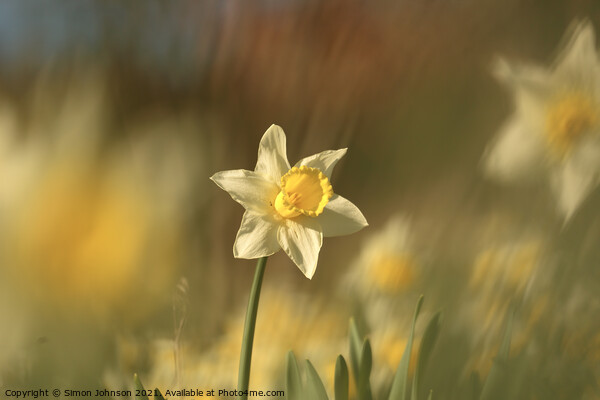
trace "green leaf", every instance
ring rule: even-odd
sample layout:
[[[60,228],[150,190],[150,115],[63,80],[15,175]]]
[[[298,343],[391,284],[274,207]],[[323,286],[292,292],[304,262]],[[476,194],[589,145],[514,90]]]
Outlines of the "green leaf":
[[[508,382],[510,370],[508,366],[512,329],[512,325],[514,317],[514,307],[509,312],[507,323],[504,334],[503,340],[489,373],[486,379],[482,389],[480,400],[501,400],[505,398],[505,394],[508,389]]]
[[[149,400],[148,396],[145,394],[145,390],[137,374],[134,374],[134,385],[136,392],[135,399],[138,400]],[[140,396],[137,394],[139,393],[143,394]]]
[[[286,388],[287,398],[290,400],[302,400],[302,395],[303,389],[302,382],[297,362],[295,357],[292,351],[289,351],[286,358]]]
[[[432,400],[433,396],[433,390],[430,390],[428,398],[428,400]]]
[[[358,391],[360,400],[372,400],[372,396],[370,384],[370,375],[372,367],[372,353],[370,343],[368,339],[365,339],[362,347],[360,361],[358,380]]]
[[[418,300],[415,310],[410,334],[409,339],[393,380],[388,400],[406,400],[408,396],[408,385],[407,387],[408,379],[409,365],[411,356],[415,325],[423,302],[423,296],[421,295]]]
[[[420,381],[420,379],[424,372],[430,355],[437,339],[441,325],[441,312],[438,312],[432,317],[427,326],[423,335],[420,348],[414,375],[412,387],[411,400],[418,400],[418,392]]]
[[[355,320],[351,317],[349,325],[350,359],[352,371],[355,383],[358,388],[359,381],[359,377],[360,357],[362,349],[362,338],[358,331],[358,329]]]
[[[349,382],[348,369],[345,360],[342,355],[339,355],[336,362],[334,384],[335,400],[348,400],[349,396]]]
[[[158,388],[155,388],[154,399],[157,400],[165,400],[162,394]]]
[[[307,382],[306,394],[306,398],[313,400],[329,400],[324,386],[317,372],[312,364],[309,360],[306,360]]]

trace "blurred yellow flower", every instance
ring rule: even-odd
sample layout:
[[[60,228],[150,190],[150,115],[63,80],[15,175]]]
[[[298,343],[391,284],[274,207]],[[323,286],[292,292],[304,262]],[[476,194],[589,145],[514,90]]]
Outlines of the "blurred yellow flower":
[[[483,380],[488,375],[503,339],[509,314],[514,312],[511,335],[511,354],[535,352],[538,345],[536,335],[546,317],[553,312],[549,304],[553,292],[548,286],[548,282],[553,272],[554,263],[542,240],[532,235],[527,238],[488,245],[476,255],[472,268],[464,300],[454,323],[468,332],[469,342],[469,350],[463,373],[468,377],[475,370]]]
[[[396,307],[391,307],[387,304],[378,304],[368,309],[370,316],[370,331],[369,338],[371,343],[373,355],[372,387],[375,393],[381,393],[388,389],[406,348],[410,332],[411,320],[410,322],[411,313],[402,311]],[[409,376],[414,374],[421,338],[422,324],[418,322],[410,358],[409,369]],[[421,319],[426,322],[427,317]]]
[[[392,295],[400,293],[411,288],[419,278],[418,261],[412,249],[412,245],[409,233],[409,225],[405,218],[398,216],[393,216],[382,231],[374,234],[367,242],[363,248],[359,257],[353,264],[353,266],[346,279],[346,285],[358,290],[362,295],[379,294]]]
[[[41,101],[28,109],[28,123],[22,126],[2,120],[0,135],[0,171],[1,267],[12,287],[26,301],[51,308],[55,311],[74,312],[77,316],[114,317],[118,315],[129,322],[140,318],[155,305],[169,299],[180,259],[180,248],[182,228],[181,208],[185,189],[173,185],[187,172],[175,162],[184,156],[179,141],[164,137],[139,137],[123,146],[109,144],[105,139],[107,120],[101,87],[101,78],[94,76],[85,80],[75,80],[60,102]],[[39,98],[49,100],[56,89],[39,84]],[[144,159],[145,154],[153,154],[153,160]]]
[[[499,246],[493,246],[483,250],[477,256],[474,265],[469,283],[470,287],[481,292],[496,293],[502,290],[507,290],[513,293],[521,293],[528,283],[536,271],[541,259],[542,253],[542,245],[540,241],[532,239]]]
[[[73,169],[77,165],[71,165],[44,173],[42,180],[32,188],[31,192],[23,201],[23,209],[17,210],[13,235],[14,247],[12,251],[29,283],[34,283],[34,293],[45,292],[66,305],[74,300],[93,297],[99,304],[112,303],[129,290],[141,266],[140,261],[144,256],[150,220],[150,211],[142,194],[131,186],[100,171],[81,172]]]
[[[500,131],[496,140],[488,150],[486,156],[487,171],[492,175],[503,180],[509,180],[535,176],[541,173],[549,174],[552,187],[558,198],[558,205],[561,213],[568,220],[585,198],[600,182],[600,89],[600,65],[596,48],[593,25],[587,21],[578,24],[568,38],[568,43],[557,59],[554,66],[548,69],[531,66],[515,66],[502,59],[497,64],[496,72],[500,80],[511,88],[517,109]]]
[[[345,235],[353,233],[368,225],[366,220],[358,208],[348,200],[334,193],[330,181],[333,168],[345,153],[346,149],[325,151],[302,159],[291,168],[286,156],[286,137],[280,126],[272,125],[265,133],[260,142],[256,167],[254,171],[234,170],[218,172],[210,178],[246,209],[234,245],[233,251],[236,258],[254,259],[271,255],[282,248],[307,278],[311,279],[315,272],[323,237]]]
[[[404,254],[388,255],[383,255],[373,260],[372,269],[372,273],[370,277],[373,281],[382,291],[395,293],[410,286],[414,281],[416,277],[416,273],[415,262],[411,254],[405,253]]]
[[[253,367],[251,371],[252,387],[259,389],[281,389],[285,380],[285,354],[292,348],[299,359],[309,358],[323,378],[327,390],[333,389],[333,375],[327,374],[338,354],[347,352],[347,343],[346,332],[347,320],[336,306],[315,296],[304,296],[287,289],[264,286],[261,295],[261,309],[259,313],[253,350]],[[191,348],[184,346],[187,350],[181,352],[181,371],[176,372],[174,355],[175,345],[161,340],[152,357],[153,364],[148,381],[159,388],[197,386],[199,382],[204,388],[234,388],[236,383],[233,371],[237,370],[245,316],[241,308],[238,312],[230,318],[222,333],[211,347],[201,352],[194,352]]]

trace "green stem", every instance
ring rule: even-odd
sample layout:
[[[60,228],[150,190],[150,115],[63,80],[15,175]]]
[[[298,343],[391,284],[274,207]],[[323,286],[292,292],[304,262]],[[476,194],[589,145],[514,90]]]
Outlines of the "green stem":
[[[256,321],[259,300],[262,281],[267,261],[267,257],[263,257],[258,260],[249,299],[244,328],[241,351],[240,358],[238,380],[238,390],[241,394],[237,395],[239,400],[246,400],[248,396],[249,382],[251,364],[252,350]]]

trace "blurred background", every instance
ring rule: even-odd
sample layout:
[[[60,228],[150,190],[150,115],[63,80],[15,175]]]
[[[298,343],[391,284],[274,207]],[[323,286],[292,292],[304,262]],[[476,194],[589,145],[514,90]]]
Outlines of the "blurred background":
[[[373,388],[383,398],[406,344],[413,308],[420,294],[425,294],[425,314],[444,309],[442,333],[423,383],[441,399],[463,399],[484,379],[498,350],[510,305],[518,304],[513,333],[515,399],[600,399],[600,297],[598,189],[590,196],[567,225],[556,212],[555,199],[545,183],[502,185],[485,178],[480,163],[486,147],[513,108],[509,92],[492,78],[491,67],[495,55],[549,66],[566,29],[574,20],[587,18],[599,29],[600,4],[594,0],[560,1],[361,1],[261,0],[249,2],[206,1],[6,1],[0,7],[0,388],[130,388],[134,371],[152,388],[235,388],[244,311],[256,262],[233,259],[231,248],[244,210],[207,179],[218,170],[254,169],[259,139],[272,122],[286,130],[289,162],[327,149],[350,148],[333,175],[333,190],[357,204],[371,225],[353,236],[325,239],[315,277],[309,282],[282,252],[269,258],[259,312],[251,385],[265,391],[283,387],[285,353],[292,348],[299,359],[311,358],[331,393],[336,355],[348,353],[347,319],[354,315],[371,339],[374,353]]]

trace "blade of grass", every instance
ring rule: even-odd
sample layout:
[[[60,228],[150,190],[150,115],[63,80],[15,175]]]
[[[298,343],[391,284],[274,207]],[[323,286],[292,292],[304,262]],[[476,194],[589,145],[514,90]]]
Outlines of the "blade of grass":
[[[358,384],[359,400],[372,400],[372,396],[370,384],[370,377],[372,366],[372,352],[369,340],[365,338],[362,348],[361,353],[359,371]]]
[[[411,356],[415,325],[423,302],[423,296],[421,295],[418,300],[415,310],[410,335],[407,344],[393,380],[388,400],[406,400],[408,392],[408,377],[410,360]]]
[[[165,400],[162,394],[158,388],[155,388],[154,396],[154,400]]]
[[[324,386],[317,372],[312,364],[309,360],[306,360],[307,384],[306,393],[307,391],[307,398],[313,400],[329,400]]]
[[[357,327],[355,320],[351,317],[349,324],[349,329],[350,361],[355,384],[358,387],[360,361],[360,357],[362,349],[362,339]]]
[[[334,382],[334,388],[335,400],[348,400],[349,396],[349,381],[348,370],[346,362],[342,355],[339,355],[336,362]]]
[[[301,377],[296,359],[292,351],[289,351],[286,358],[286,392],[288,400],[302,400],[302,394],[303,390]]]
[[[430,320],[426,328],[422,338],[414,376],[412,386],[411,400],[418,400],[418,391],[421,377],[424,372],[430,355],[437,339],[440,329],[441,312],[437,312]]]
[[[135,398],[137,400],[149,400],[148,396],[145,394],[145,390],[137,374],[134,374],[134,385],[136,393]]]

